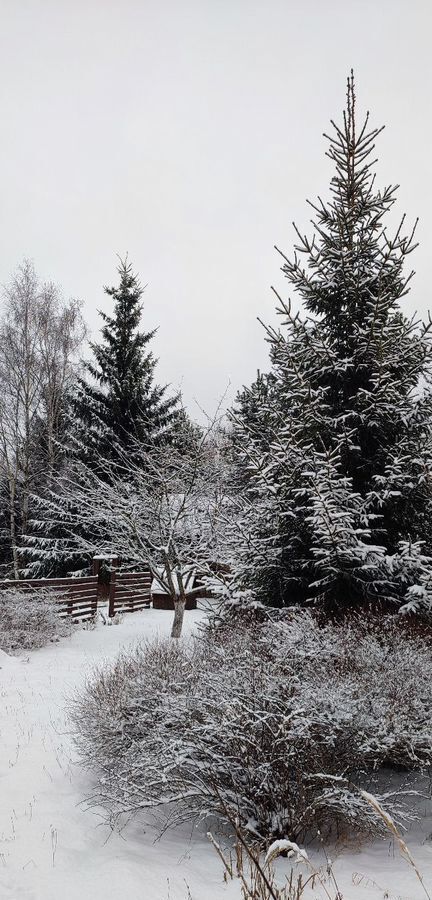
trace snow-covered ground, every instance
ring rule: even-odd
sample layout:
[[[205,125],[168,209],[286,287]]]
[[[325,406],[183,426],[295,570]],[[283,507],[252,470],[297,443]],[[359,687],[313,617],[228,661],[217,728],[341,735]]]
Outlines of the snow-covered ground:
[[[169,634],[172,612],[147,610],[126,616],[118,626],[99,626],[93,630],[77,630],[72,637],[16,660],[0,655],[0,900],[138,900],[232,900],[240,897],[239,884],[224,885],[221,862],[203,833],[187,827],[167,833],[155,842],[158,833],[152,823],[131,822],[121,835],[111,834],[96,812],[87,810],[81,801],[92,793],[92,778],[76,762],[64,704],[94,665],[114,657],[120,648],[153,633]],[[390,840],[359,849],[340,850],[334,868],[344,900],[387,897],[402,900],[416,900],[426,896],[411,867],[400,856]],[[428,840],[428,825],[426,821],[407,840],[432,895],[432,841]],[[186,613],[186,631],[190,631],[204,614],[199,611]],[[316,898],[326,896],[323,889],[315,888],[309,896]]]

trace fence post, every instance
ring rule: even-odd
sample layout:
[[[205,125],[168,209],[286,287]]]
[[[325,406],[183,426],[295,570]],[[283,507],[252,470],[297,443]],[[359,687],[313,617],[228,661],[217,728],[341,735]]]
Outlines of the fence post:
[[[114,571],[119,565],[120,561],[118,557],[107,554],[101,554],[93,556],[92,563],[92,574],[98,578],[98,583],[97,594],[99,603],[106,601],[110,594],[110,586]]]
[[[111,573],[109,591],[109,598],[108,613],[109,619],[113,617],[115,613],[115,597],[116,585],[117,565],[112,569]]]

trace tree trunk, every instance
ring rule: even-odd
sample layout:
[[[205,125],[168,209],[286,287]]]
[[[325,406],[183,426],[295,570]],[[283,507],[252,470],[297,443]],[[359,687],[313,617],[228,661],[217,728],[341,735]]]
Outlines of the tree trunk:
[[[177,598],[174,602],[174,608],[175,610],[173,623],[171,633],[171,638],[180,638],[182,630],[186,601],[185,599]]]
[[[15,581],[19,579],[19,569],[18,552],[16,528],[15,494],[15,484],[11,481],[9,482],[10,496],[10,532],[12,555],[13,561],[14,577]]]
[[[175,611],[171,634],[171,638],[180,638],[182,631],[183,621],[186,602],[186,597],[184,589],[182,577],[180,571],[176,571],[178,587],[178,594],[174,582],[171,562],[167,551],[165,549],[163,552],[165,572],[170,595],[173,602]]]

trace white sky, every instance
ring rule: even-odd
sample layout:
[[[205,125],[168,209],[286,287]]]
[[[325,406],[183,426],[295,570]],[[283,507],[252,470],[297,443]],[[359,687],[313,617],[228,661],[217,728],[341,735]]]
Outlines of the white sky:
[[[101,286],[115,282],[116,255],[127,252],[146,287],[144,327],[160,326],[152,347],[159,357],[158,380],[180,386],[193,415],[195,399],[210,412],[231,378],[232,392],[267,367],[267,349],[257,316],[274,322],[272,284],[287,293],[274,243],[289,254],[293,244],[292,219],[304,230],[310,217],[304,198],[325,194],[331,172],[322,135],[331,117],[339,119],[345,96],[345,78],[351,66],[355,68],[359,109],[371,109],[373,125],[388,125],[377,147],[379,183],[401,183],[398,210],[420,220],[418,235],[421,245],[412,259],[417,272],[407,306],[424,314],[431,303],[428,267],[432,243],[431,188],[432,2],[426,0],[89,0],[0,0],[1,228],[0,282],[4,283],[24,255],[32,258],[41,277],[59,282],[65,295],[83,298],[88,323],[96,337],[99,308],[109,308]]]

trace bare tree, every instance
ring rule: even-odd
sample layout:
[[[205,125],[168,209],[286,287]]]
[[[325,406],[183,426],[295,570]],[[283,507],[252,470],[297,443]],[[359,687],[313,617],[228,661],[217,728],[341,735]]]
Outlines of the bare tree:
[[[57,553],[70,559],[74,554],[91,556],[96,552],[119,557],[130,566],[148,565],[154,579],[174,604],[173,638],[180,637],[187,597],[203,588],[189,588],[191,574],[211,576],[215,561],[225,556],[221,511],[227,502],[225,468],[224,462],[215,442],[216,423],[212,422],[186,451],[175,446],[144,447],[138,443],[113,466],[111,461],[99,457],[90,467],[75,460],[62,475],[51,497],[48,510],[52,537],[43,534],[32,538],[32,554],[49,551],[50,543]]]
[[[10,539],[14,577],[19,578],[19,549],[20,535],[26,531],[29,517],[30,495],[42,473],[46,476],[53,473],[55,452],[54,447],[65,396],[71,381],[76,353],[83,339],[85,330],[78,303],[73,300],[65,303],[58,289],[52,284],[40,284],[31,261],[23,261],[4,292],[5,311],[0,326],[0,461],[8,499]]]

